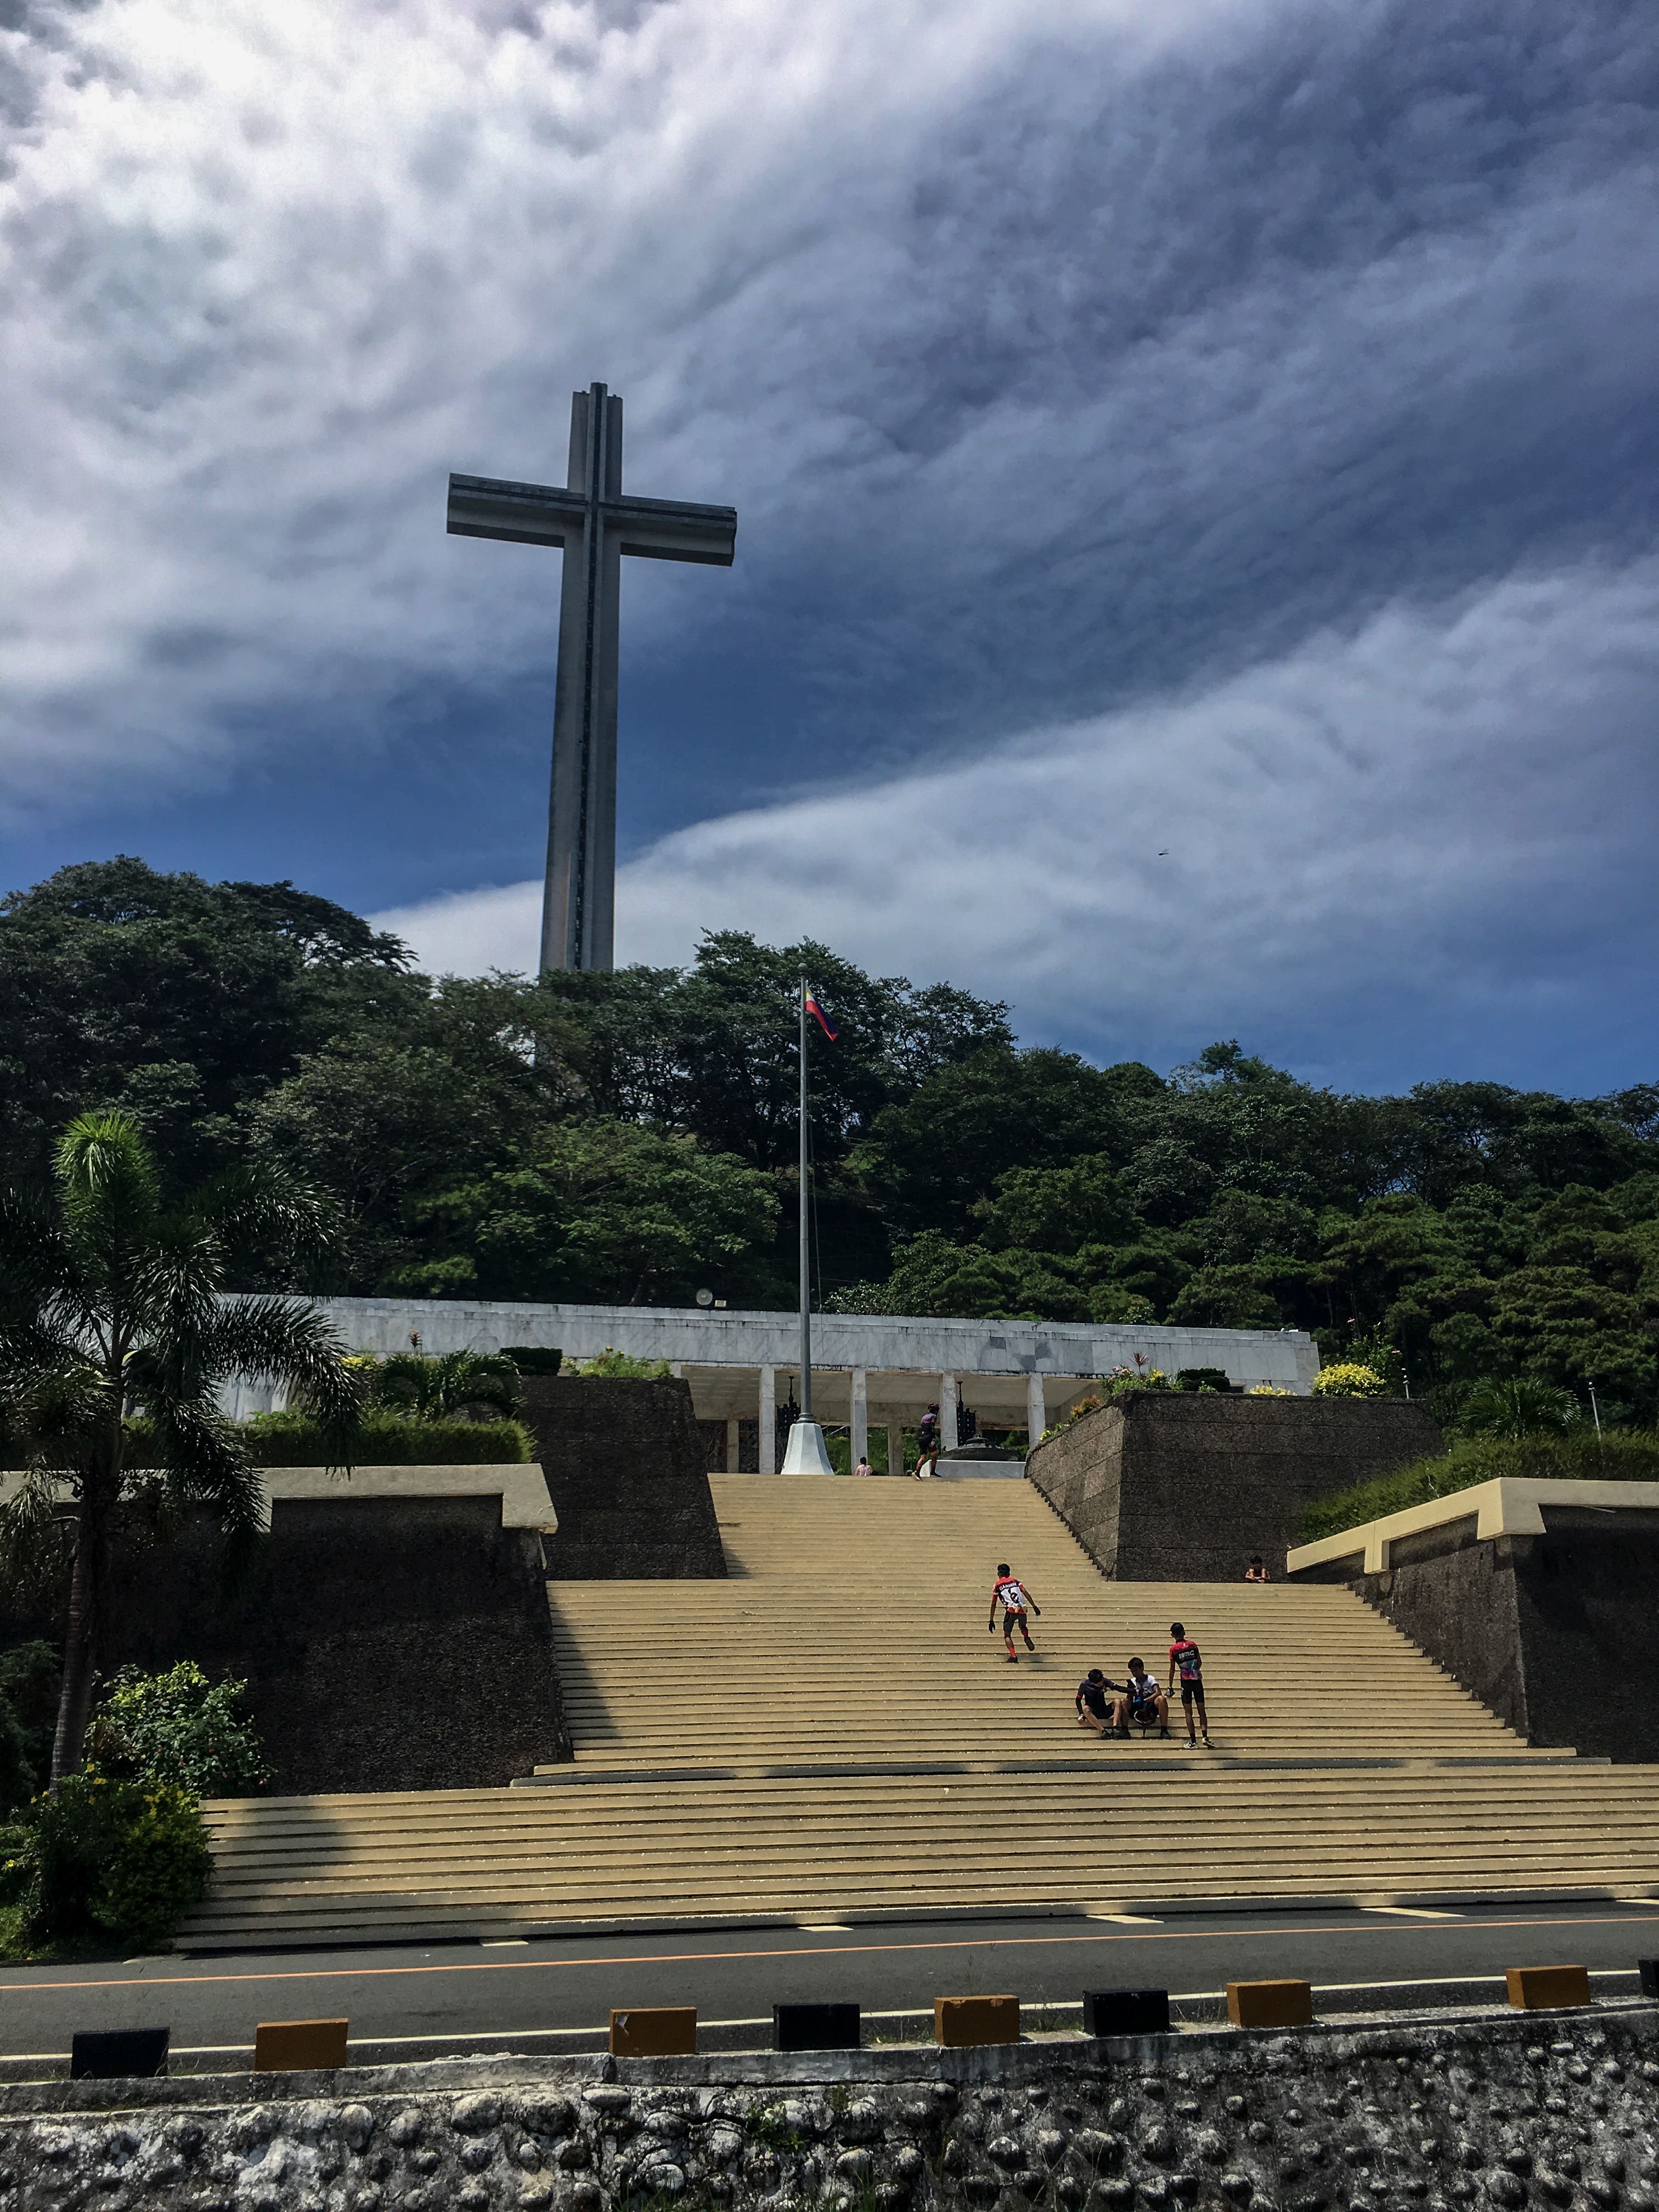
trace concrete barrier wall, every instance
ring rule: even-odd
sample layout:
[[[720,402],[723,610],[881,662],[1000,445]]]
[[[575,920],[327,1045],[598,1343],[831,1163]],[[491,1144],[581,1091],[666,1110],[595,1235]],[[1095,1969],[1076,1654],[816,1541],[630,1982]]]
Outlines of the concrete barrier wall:
[[[1279,1576],[1304,1504],[1444,1449],[1441,1433],[1425,1406],[1400,1400],[1361,1401],[1135,1394],[1091,1413],[1036,1449],[1027,1472],[1107,1576],[1123,1580],[1231,1581],[1242,1578],[1249,1556],[1257,1552]]]

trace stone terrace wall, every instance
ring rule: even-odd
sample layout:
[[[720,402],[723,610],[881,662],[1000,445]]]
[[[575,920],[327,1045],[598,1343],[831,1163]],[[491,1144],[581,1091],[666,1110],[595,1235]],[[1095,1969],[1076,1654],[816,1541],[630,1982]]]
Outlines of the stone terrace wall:
[[[1347,1583],[1529,1741],[1626,1762],[1659,1760],[1659,1650],[1650,1631],[1653,1590],[1659,1586],[1659,1532],[1651,1512],[1545,1507],[1546,1534],[1479,1540],[1474,1516],[1392,1540],[1387,1571],[1363,1574],[1357,1557],[1297,1577]]]
[[[0,2088],[0,2194],[21,2212],[80,2204],[308,2212],[611,2212],[672,2203],[748,2212],[820,2203],[836,2212],[896,2212],[906,2207],[1012,2212],[1057,2204],[1069,2212],[1370,2212],[1384,2206],[1505,2212],[1654,2212],[1659,2173],[1659,2014],[1638,2006],[1617,2012],[1403,2020],[1392,2025],[1252,2036],[1223,2030],[1118,2042],[1054,2041],[984,2052],[876,2051],[802,2058],[547,2063],[507,2060],[308,2076]]]
[[[1444,1448],[1440,1431],[1425,1407],[1401,1400],[1358,1401],[1145,1393],[1103,1407],[1037,1448],[1027,1472],[1107,1576],[1121,1580],[1237,1581],[1255,1552],[1279,1575],[1296,1534],[1300,1508],[1315,1498],[1376,1477]]]
[[[558,1522],[558,1533],[546,1546],[550,1575],[572,1580],[721,1577],[727,1571],[708,1477],[707,1455],[685,1381],[531,1376],[524,1379],[525,1420],[532,1429]]]
[[[553,1650],[538,1537],[532,1531],[501,1527],[499,1498],[355,1499],[273,1501],[271,1532],[246,1583],[229,1606],[220,1601],[221,1540],[199,1528],[159,1551],[135,1545],[117,1549],[112,1615],[102,1646],[106,1667],[132,1661],[154,1670],[193,1657],[210,1672],[248,1678],[250,1705],[273,1771],[272,1794],[495,1786],[571,1753]]]

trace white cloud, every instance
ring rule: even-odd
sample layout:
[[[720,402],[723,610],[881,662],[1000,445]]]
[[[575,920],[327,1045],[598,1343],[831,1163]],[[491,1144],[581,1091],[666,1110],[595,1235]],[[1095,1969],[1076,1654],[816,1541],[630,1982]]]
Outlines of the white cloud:
[[[1252,659],[1407,588],[1442,592],[1502,571],[1557,533],[1625,544],[1641,457],[1625,428],[1650,378],[1644,332],[1659,301],[1659,195],[1643,127],[1642,46],[1611,0],[1562,16],[1546,4],[1283,0],[692,0],[639,7],[551,0],[110,0],[37,9],[35,33],[0,33],[19,107],[0,189],[0,794],[13,803],[232,780],[320,728],[343,746],[380,737],[422,692],[452,684],[484,694],[548,658],[552,561],[443,538],[445,470],[556,471],[568,390],[599,372],[628,394],[634,483],[739,506],[740,564],[714,592],[630,579],[630,641],[689,651],[694,623],[726,624],[753,656],[784,653],[790,698],[845,730],[849,762],[912,759],[927,735],[1091,710],[1200,665]]]
[[[1404,999],[1437,1004],[1451,1028],[1509,994],[1555,1016],[1577,990],[1588,945],[1640,971],[1656,949],[1645,895],[1658,781],[1650,706],[1659,671],[1659,560],[1616,571],[1598,565],[1512,581],[1432,615],[1400,609],[1190,696],[1023,737],[971,762],[709,820],[671,835],[620,872],[618,959],[684,963],[703,928],[742,927],[774,944],[813,936],[876,971],[951,981],[1014,1001],[1025,1034],[1200,1042],[1216,1029],[1362,1029]],[[447,898],[376,920],[407,936],[432,969],[532,965],[541,894],[536,883]],[[1517,940],[1530,949],[1518,985],[1504,980]]]

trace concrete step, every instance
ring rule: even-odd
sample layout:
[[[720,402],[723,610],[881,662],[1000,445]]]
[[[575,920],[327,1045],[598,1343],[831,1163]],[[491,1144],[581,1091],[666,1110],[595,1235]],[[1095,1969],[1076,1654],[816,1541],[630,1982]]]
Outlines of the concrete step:
[[[726,1476],[712,1478],[732,1576],[720,1583],[551,1584],[549,1598],[577,1759],[501,1790],[242,1801],[210,1806],[216,1881],[182,1937],[193,1947],[412,1940],[561,1928],[621,1929],[1142,1907],[1237,1899],[1633,1894],[1659,1885],[1659,1769],[1595,1765],[1526,1745],[1346,1589],[1106,1583],[1038,1494],[1018,1482],[939,1486]],[[1176,1705],[1174,1741],[1100,1742],[1074,1727],[1071,1695],[1087,1664],[1116,1674],[1133,1649],[1160,1669],[1170,1619],[1186,1620],[1205,1649],[1218,1748],[1189,1753]],[[998,1559],[1010,1558],[1042,1603],[1038,1661],[1011,1668],[982,1621]]]

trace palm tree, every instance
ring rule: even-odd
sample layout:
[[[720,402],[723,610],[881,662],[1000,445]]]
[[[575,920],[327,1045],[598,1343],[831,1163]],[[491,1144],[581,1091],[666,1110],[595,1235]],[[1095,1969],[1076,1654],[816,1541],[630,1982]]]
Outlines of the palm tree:
[[[1474,1385],[1458,1412],[1457,1425],[1462,1433],[1517,1440],[1532,1435],[1566,1433],[1583,1417],[1577,1401],[1568,1390],[1534,1377],[1487,1378]]]
[[[234,1376],[280,1382],[316,1413],[331,1452],[345,1466],[356,1434],[360,1400],[336,1335],[307,1302],[277,1296],[221,1297],[228,1274],[250,1247],[295,1255],[326,1249],[332,1230],[327,1205],[306,1184],[273,1167],[237,1170],[204,1188],[177,1209],[164,1206],[153,1154],[131,1120],[116,1112],[81,1115],[65,1130],[55,1151],[55,1204],[0,1190],[0,1427],[21,1450],[26,1479],[0,1514],[0,1571],[15,1575],[51,1556],[54,1540],[72,1537],[64,1675],[52,1757],[52,1784],[80,1765],[106,1596],[111,1532],[118,1509],[145,1487],[173,1510],[204,1509],[227,1533],[228,1559],[246,1553],[260,1529],[260,1481],[237,1430],[218,1407],[219,1386]]]
[[[517,1370],[507,1357],[461,1351],[433,1358],[409,1352],[389,1355],[381,1364],[374,1382],[374,1395],[380,1404],[406,1406],[420,1419],[486,1418],[492,1413],[510,1417],[517,1412],[521,1399]]]

